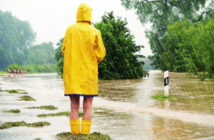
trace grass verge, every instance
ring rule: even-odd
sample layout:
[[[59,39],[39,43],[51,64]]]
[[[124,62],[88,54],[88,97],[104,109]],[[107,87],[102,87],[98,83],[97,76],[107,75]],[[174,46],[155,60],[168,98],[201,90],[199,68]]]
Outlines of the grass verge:
[[[98,132],[95,132],[91,134],[87,135],[80,134],[78,135],[73,135],[69,132],[65,132],[57,134],[57,140],[111,140],[111,139],[108,135],[102,134]]]

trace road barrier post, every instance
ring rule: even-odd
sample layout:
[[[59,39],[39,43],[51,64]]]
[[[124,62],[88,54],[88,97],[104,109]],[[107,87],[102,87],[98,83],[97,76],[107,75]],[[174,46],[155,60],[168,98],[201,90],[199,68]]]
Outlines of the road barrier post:
[[[164,73],[164,96],[169,96],[169,74],[168,73],[170,72],[166,71]]]

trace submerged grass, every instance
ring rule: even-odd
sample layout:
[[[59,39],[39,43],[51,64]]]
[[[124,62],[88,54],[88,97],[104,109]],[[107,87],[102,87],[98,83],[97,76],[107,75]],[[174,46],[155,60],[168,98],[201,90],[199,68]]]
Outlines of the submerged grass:
[[[62,116],[69,116],[70,114],[70,112],[59,112],[57,113],[52,113],[46,114],[42,114],[36,115],[39,117],[49,117]],[[84,113],[79,113],[80,118],[83,114]]]
[[[73,135],[69,132],[65,132],[57,134],[57,139],[60,140],[111,140],[111,139],[108,135],[102,134],[98,132],[95,132],[91,134],[87,135],[80,134],[78,135]]]
[[[26,126],[26,122],[22,121],[18,121],[20,122],[8,122],[1,124],[0,125],[0,129],[5,129],[13,127],[24,126]]]
[[[32,98],[34,97],[28,96],[21,96],[19,100],[22,101],[36,101],[36,99]]]
[[[58,108],[54,106],[50,105],[45,105],[47,106],[43,106],[33,107],[28,107],[28,109],[39,109],[52,110],[57,110]]]
[[[4,110],[1,112],[10,113],[20,113],[20,110],[18,109],[12,109],[10,110]]]
[[[24,121],[18,121],[16,122],[8,122],[0,124],[0,129],[5,129],[9,128],[22,126],[31,127],[36,127],[40,128],[41,127],[50,125],[50,123],[48,122],[42,122],[44,121],[41,122],[27,123]]]
[[[10,90],[0,90],[0,92],[7,92],[13,94],[27,94],[29,93],[21,89],[12,89]]]
[[[170,96],[165,96],[164,93],[160,93],[158,94],[152,96],[151,95],[152,99],[159,100],[171,99],[173,97],[169,95]]]
[[[30,127],[39,127],[40,128],[41,127],[50,125],[50,123],[48,122],[43,121],[41,122],[27,123],[27,125],[25,126]]]
[[[40,117],[48,117],[61,116],[69,116],[69,112],[60,112],[56,113],[52,113],[46,114],[40,114],[36,116]]]

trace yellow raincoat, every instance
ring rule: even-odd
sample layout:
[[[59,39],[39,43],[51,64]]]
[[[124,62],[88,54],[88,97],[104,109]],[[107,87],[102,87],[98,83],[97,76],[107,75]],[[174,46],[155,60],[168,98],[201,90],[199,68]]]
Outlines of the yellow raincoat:
[[[98,64],[102,61],[105,56],[106,52],[102,39],[100,31],[91,26],[91,15],[92,9],[86,4],[81,4],[78,9],[77,13],[76,18],[77,23],[68,27],[65,35],[62,47],[62,52],[64,56],[63,76],[64,80],[64,92],[66,96],[70,96],[74,95],[81,96],[94,96],[98,95]]]

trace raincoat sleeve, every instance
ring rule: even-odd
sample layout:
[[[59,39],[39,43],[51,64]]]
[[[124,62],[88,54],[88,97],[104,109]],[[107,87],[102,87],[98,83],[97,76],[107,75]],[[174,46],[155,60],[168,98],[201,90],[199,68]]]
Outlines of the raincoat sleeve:
[[[68,37],[68,30],[67,28],[63,41],[61,50],[63,57],[64,55],[66,46],[68,42],[67,43]]]
[[[99,64],[104,58],[106,54],[106,50],[104,45],[103,42],[102,37],[100,31],[98,31],[96,38],[96,46],[95,47],[96,57]]]

